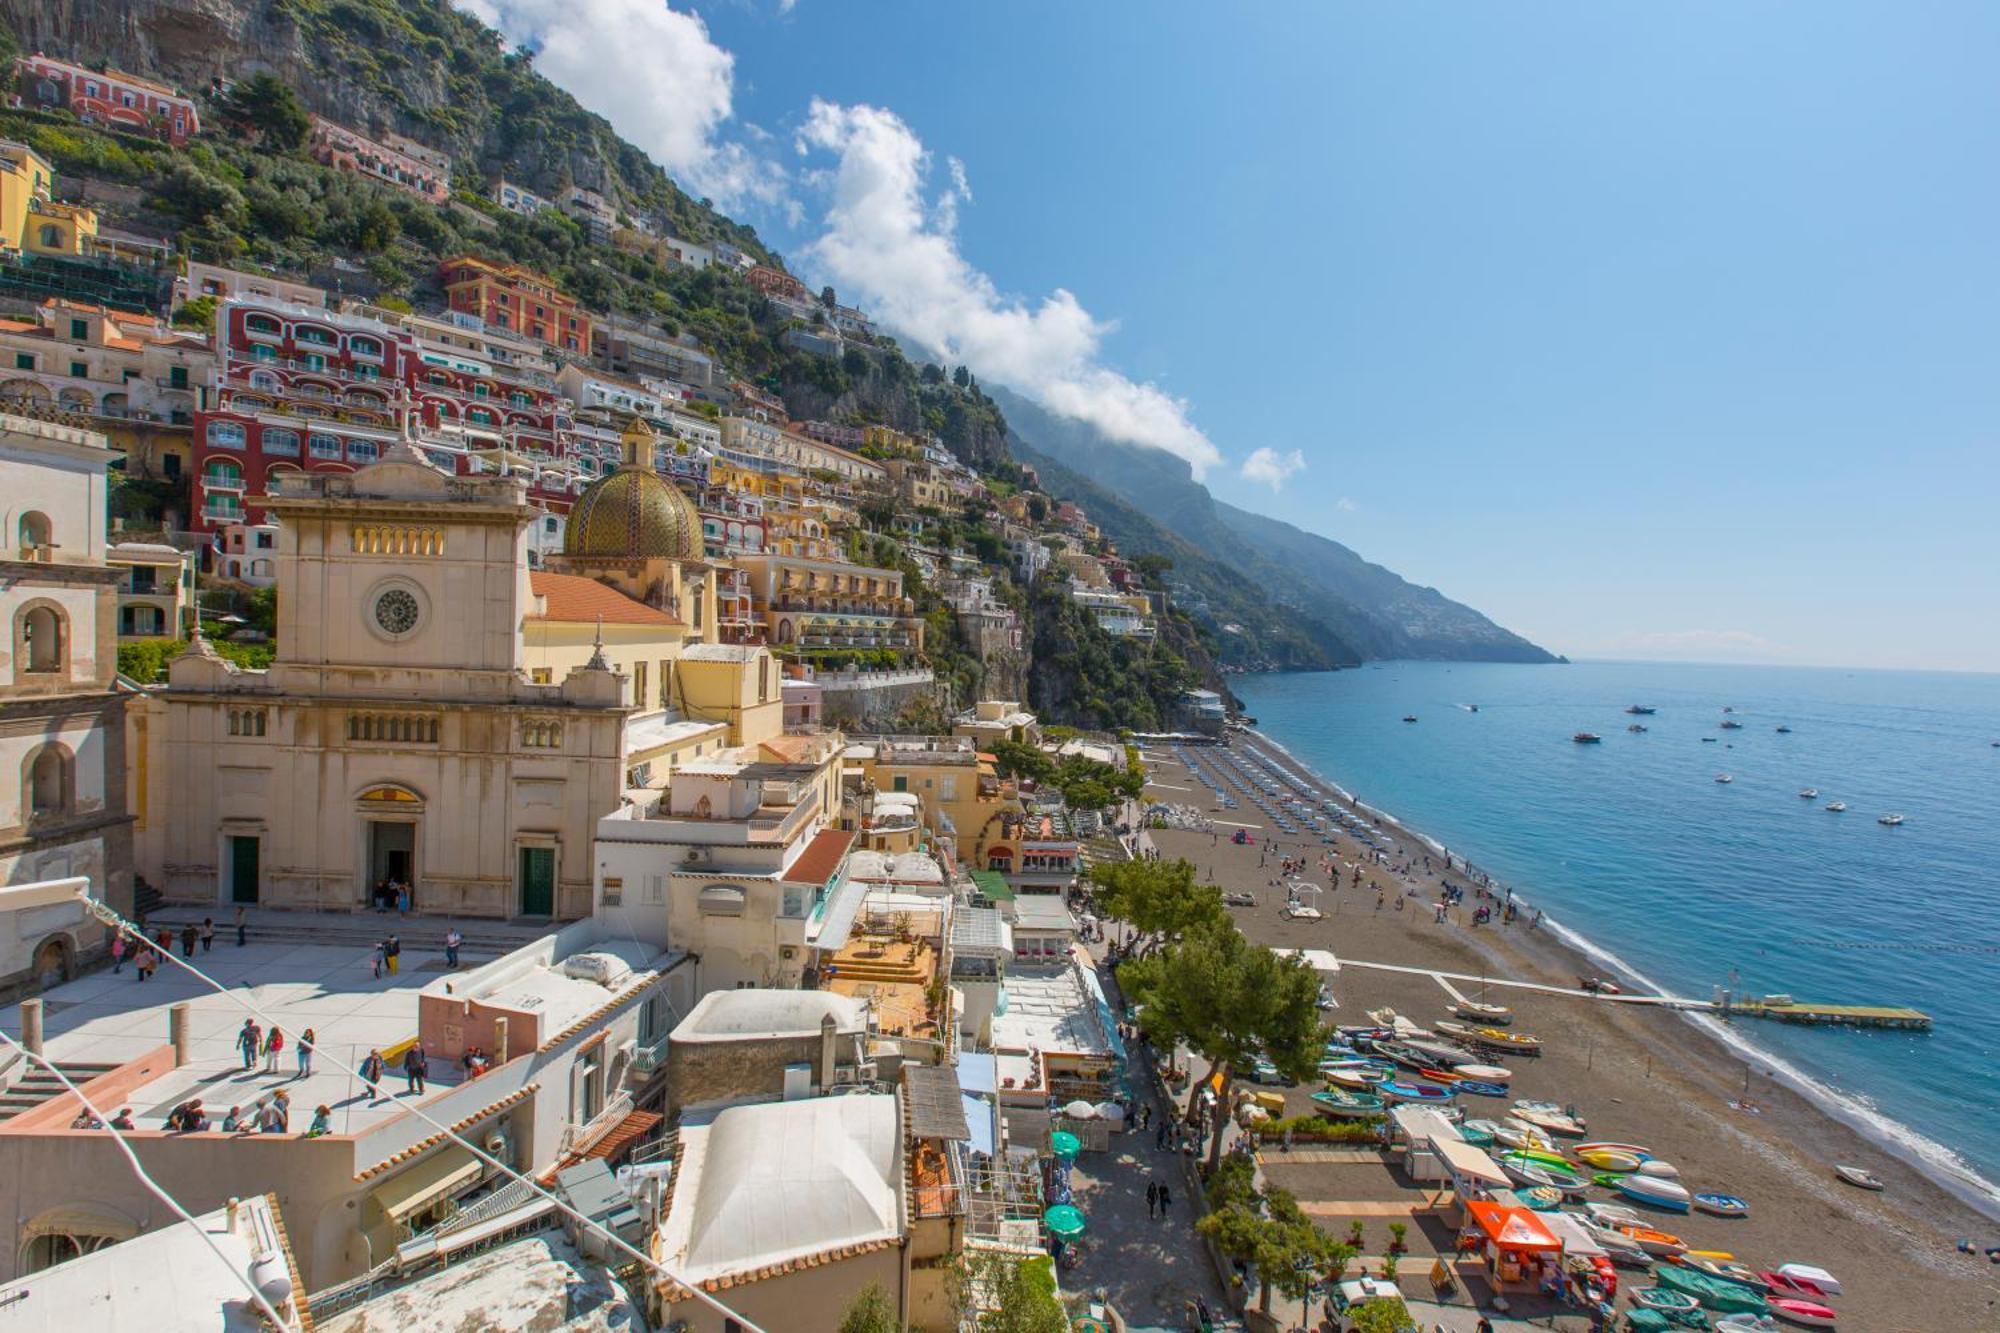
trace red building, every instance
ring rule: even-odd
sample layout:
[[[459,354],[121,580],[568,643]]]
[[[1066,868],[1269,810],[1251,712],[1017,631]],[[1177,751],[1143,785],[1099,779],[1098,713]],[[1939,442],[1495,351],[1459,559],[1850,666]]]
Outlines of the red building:
[[[66,107],[84,121],[156,136],[181,147],[200,130],[195,102],[163,85],[118,71],[100,71],[38,54],[18,58],[17,68],[25,100],[43,105]]]
[[[798,279],[779,269],[764,265],[755,265],[745,273],[746,281],[755,289],[767,296],[784,298],[799,302],[808,302],[810,298],[806,288]]]
[[[441,267],[441,278],[451,310],[474,315],[491,325],[582,355],[588,355],[591,347],[592,317],[572,298],[561,292],[549,278],[517,265],[496,265],[469,255],[446,260]]]
[[[450,194],[451,161],[448,155],[392,134],[387,142],[379,142],[317,115],[312,116],[309,149],[313,157],[322,164],[340,167],[438,204],[446,203]]]

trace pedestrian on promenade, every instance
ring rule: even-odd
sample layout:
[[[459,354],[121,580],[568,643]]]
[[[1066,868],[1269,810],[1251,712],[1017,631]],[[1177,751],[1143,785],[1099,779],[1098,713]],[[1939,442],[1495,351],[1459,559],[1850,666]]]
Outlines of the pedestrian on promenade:
[[[115,976],[120,973],[127,950],[125,937],[122,930],[115,935],[110,948],[111,955],[114,965],[113,970]]]
[[[181,940],[184,957],[191,959],[194,955],[199,933],[198,927],[190,921],[184,927],[181,933]]]
[[[157,958],[150,946],[142,942],[135,946],[135,967],[138,981],[144,982],[149,979],[157,965]]]
[[[264,1072],[274,1074],[278,1072],[278,1066],[284,1043],[282,1030],[274,1024],[264,1045],[265,1064]]]
[[[201,949],[204,954],[211,952],[215,933],[215,927],[212,917],[205,917],[200,928]]]
[[[1169,1211],[1171,1201],[1170,1188],[1166,1182],[1160,1182],[1158,1198],[1160,1218],[1164,1219]]]
[[[246,1072],[252,1069],[257,1055],[262,1045],[262,1031],[253,1019],[247,1019],[239,1032],[237,1043],[243,1054],[243,1068]]]
[[[454,927],[447,930],[444,941],[448,968],[455,969],[459,966],[459,950],[463,941],[463,935]]]
[[[247,946],[247,908],[243,906],[238,906],[235,918],[236,943],[239,948]]]
[[[1159,1187],[1157,1182],[1149,1181],[1146,1196],[1149,1218],[1153,1218],[1156,1214],[1159,1196]]]
[[[316,1031],[308,1026],[300,1037],[297,1049],[298,1077],[303,1079],[311,1076],[313,1055],[316,1044]]]
[[[411,1046],[404,1057],[403,1068],[406,1078],[406,1092],[421,1096],[425,1090],[425,1081],[427,1074],[427,1056],[420,1041]]]
[[[372,953],[372,971],[374,978],[378,979],[382,976],[385,965],[385,943],[377,940]]]
[[[379,1084],[385,1072],[385,1062],[379,1050],[372,1050],[364,1060],[359,1070],[368,1097],[373,1100],[379,1097]]]
[[[397,975],[399,968],[400,942],[398,937],[392,933],[384,944],[384,956],[387,963],[388,971],[391,976]]]
[[[397,893],[397,903],[399,915],[407,917],[411,900],[409,884],[398,884]]]

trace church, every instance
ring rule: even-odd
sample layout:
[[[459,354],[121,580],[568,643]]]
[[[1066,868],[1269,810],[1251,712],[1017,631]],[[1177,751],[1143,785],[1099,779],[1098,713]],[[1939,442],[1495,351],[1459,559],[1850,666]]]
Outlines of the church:
[[[624,463],[577,498],[560,553],[532,572],[526,546],[536,512],[517,476],[444,474],[405,441],[356,473],[279,474],[265,503],[278,526],[276,658],[267,670],[238,669],[198,636],[169,667],[168,684],[135,699],[130,710],[136,865],[169,902],[365,911],[384,882],[411,885],[412,911],[473,917],[575,919],[592,912],[592,840],[597,819],[662,786],[675,766],[780,734],[783,708],[778,672],[766,649],[714,643],[716,571],[704,560],[698,511],[654,469],[652,433],[637,419],[624,431]]]

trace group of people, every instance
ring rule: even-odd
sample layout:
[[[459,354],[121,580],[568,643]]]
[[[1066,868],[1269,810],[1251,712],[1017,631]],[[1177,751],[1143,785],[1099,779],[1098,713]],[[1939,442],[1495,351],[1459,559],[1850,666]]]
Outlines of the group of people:
[[[232,1105],[218,1125],[208,1113],[199,1097],[173,1106],[164,1120],[163,1129],[173,1133],[206,1133],[244,1134],[253,1133],[282,1134],[290,1132],[290,1099],[286,1089],[280,1088],[252,1105],[246,1113],[243,1107]],[[319,1137],[331,1133],[331,1107],[323,1104],[317,1107],[305,1137]],[[120,1109],[108,1124],[110,1129],[120,1131],[137,1130],[130,1106]],[[106,1125],[86,1108],[71,1123],[72,1129],[104,1129]]]
[[[254,1018],[245,1020],[235,1042],[243,1058],[243,1070],[247,1072],[255,1067],[258,1056],[262,1054],[264,1073],[278,1074],[281,1056],[286,1044],[285,1034],[275,1023],[266,1034]],[[316,1030],[308,1026],[300,1035],[296,1044],[297,1078],[303,1079],[312,1075],[312,1061],[317,1042]]]
[[[372,897],[375,911],[379,914],[385,914],[392,909],[402,916],[408,916],[412,901],[413,885],[391,877],[378,880],[373,890]]]
[[[422,1041],[418,1040],[411,1043],[404,1053],[401,1066],[406,1079],[406,1094],[422,1095],[425,1091],[429,1068],[427,1051]],[[387,1064],[380,1050],[371,1050],[360,1066],[360,1073],[368,1096],[372,1099],[380,1098],[379,1086],[387,1071]]]
[[[198,925],[192,922],[184,923],[178,932],[165,924],[149,935],[143,922],[138,930],[119,929],[115,931],[109,949],[114,975],[121,974],[124,964],[129,961],[135,966],[136,979],[142,982],[150,979],[162,959],[172,955],[177,937],[185,959],[194,959],[198,948],[203,955],[211,952],[217,929],[212,917],[204,917]],[[247,944],[247,909],[239,906],[235,919],[236,945],[241,948]]]

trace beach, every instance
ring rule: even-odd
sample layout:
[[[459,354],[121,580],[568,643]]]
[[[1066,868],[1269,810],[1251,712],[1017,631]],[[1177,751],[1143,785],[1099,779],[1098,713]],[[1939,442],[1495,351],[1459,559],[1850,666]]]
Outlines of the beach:
[[[1463,873],[1448,878],[1468,891],[1442,924],[1435,919],[1441,876],[1424,868],[1425,845],[1411,830],[1394,831],[1406,874],[1363,860],[1360,886],[1351,881],[1360,846],[1343,833],[1334,846],[1340,888],[1317,867],[1325,847],[1315,831],[1281,832],[1241,794],[1235,809],[1216,809],[1208,788],[1164,750],[1152,752],[1150,800],[1193,809],[1215,822],[1213,831],[1156,827],[1149,836],[1161,856],[1192,861],[1203,881],[1256,896],[1256,906],[1231,908],[1246,936],[1267,946],[1329,949],[1342,960],[1330,1022],[1366,1023],[1365,1012],[1388,1007],[1427,1026],[1446,1015],[1450,997],[1429,970],[1563,987],[1562,994],[1490,987],[1484,998],[1515,1010],[1513,1029],[1543,1038],[1541,1058],[1503,1060],[1514,1072],[1514,1096],[1573,1104],[1588,1121],[1590,1139],[1640,1143],[1679,1168],[1689,1189],[1735,1193],[1752,1204],[1749,1218],[1660,1215],[1660,1226],[1697,1248],[1727,1251],[1756,1269],[1792,1262],[1824,1266],[1842,1279],[1841,1327],[1887,1332],[2000,1329],[2000,1267],[1954,1250],[1961,1237],[1981,1246],[2000,1243],[2000,1228],[1922,1173],[1670,1010],[1594,1000],[1575,987],[1579,976],[1605,971],[1526,910],[1511,924],[1471,925],[1478,899]],[[1379,1166],[1280,1162],[1265,1167],[1273,1182],[1290,1189],[1334,1230],[1345,1230],[1339,1203],[1390,1203],[1415,1191]],[[1322,920],[1284,916],[1285,892],[1273,884],[1284,854],[1306,858],[1305,879],[1329,889],[1315,899]],[[1832,1175],[1835,1161],[1866,1167],[1888,1186],[1881,1194],[1856,1190]],[[1310,770],[1254,734],[1231,741],[1316,782]],[[1501,1118],[1506,1101],[1466,1097],[1468,1115]],[[1308,1087],[1286,1090],[1288,1114],[1309,1111]],[[1396,972],[1357,966],[1362,961],[1422,971]],[[1250,846],[1229,841],[1238,827],[1257,840]],[[1431,1245],[1450,1239],[1414,1226]],[[1479,983],[1451,983],[1476,999]],[[1477,862],[1477,848],[1452,848]]]

